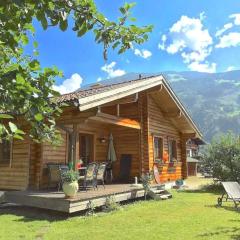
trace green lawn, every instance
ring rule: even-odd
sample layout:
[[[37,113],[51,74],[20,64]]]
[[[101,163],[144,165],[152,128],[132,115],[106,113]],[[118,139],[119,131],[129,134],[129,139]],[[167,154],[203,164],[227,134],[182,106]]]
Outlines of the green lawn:
[[[118,240],[133,239],[143,240],[152,239],[171,239],[184,240],[195,239],[240,239],[240,212],[235,211],[232,204],[224,204],[224,207],[220,208],[215,207],[217,194],[195,191],[197,192],[173,192],[173,199],[165,201],[143,201],[124,206],[122,210],[109,213],[102,213],[92,217],[87,217],[75,216],[68,218],[60,215],[52,214],[42,211],[38,211],[28,208],[23,209],[16,208],[4,209],[0,209],[0,239],[39,239],[58,239],[56,240],[66,239],[70,240],[87,239],[112,239]]]

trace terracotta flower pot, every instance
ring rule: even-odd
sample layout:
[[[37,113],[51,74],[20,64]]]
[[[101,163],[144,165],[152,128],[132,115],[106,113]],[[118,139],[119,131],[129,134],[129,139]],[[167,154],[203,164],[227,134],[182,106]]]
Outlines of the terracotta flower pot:
[[[74,198],[79,188],[78,183],[79,182],[75,181],[70,183],[68,182],[64,182],[63,185],[63,191],[67,198]]]

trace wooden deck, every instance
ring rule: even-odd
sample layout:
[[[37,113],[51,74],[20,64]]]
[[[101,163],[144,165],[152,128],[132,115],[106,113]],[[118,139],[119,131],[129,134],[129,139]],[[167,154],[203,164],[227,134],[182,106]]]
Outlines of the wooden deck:
[[[5,192],[4,198],[6,202],[21,204],[25,206],[29,206],[63,212],[70,213],[86,210],[89,208],[89,203],[92,203],[95,207],[99,207],[104,206],[106,202],[106,198],[114,195],[116,202],[121,202],[129,200],[133,200],[138,199],[144,197],[144,189],[141,187],[133,187],[129,184],[114,184],[112,185],[106,185],[106,188],[101,187],[97,190],[80,191],[74,199],[66,199],[63,192],[36,191],[11,191]],[[153,186],[153,191],[159,194],[162,190],[163,186]]]

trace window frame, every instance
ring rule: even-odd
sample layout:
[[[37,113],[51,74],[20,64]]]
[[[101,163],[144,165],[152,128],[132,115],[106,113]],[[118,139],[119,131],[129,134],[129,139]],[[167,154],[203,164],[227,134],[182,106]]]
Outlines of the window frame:
[[[168,138],[168,147],[169,163],[179,162],[178,161],[178,157],[177,159],[178,155],[177,152],[178,148],[177,144],[177,140],[173,138]],[[172,150],[170,153],[170,144],[172,143],[175,142],[175,156],[173,156],[173,151],[174,153],[173,148],[173,144],[171,148],[173,149]],[[176,159],[176,161],[172,160],[175,159]]]
[[[154,164],[156,160],[160,160],[161,163],[163,163],[164,146],[164,138],[161,136],[157,135],[153,135],[153,156]],[[160,151],[160,148],[159,150],[159,154],[161,152],[161,155],[159,159],[159,155],[157,159],[156,157],[155,150],[155,138],[160,139],[162,144],[161,149],[163,151]]]
[[[9,140],[10,148],[10,153],[9,162],[1,162],[0,160],[0,167],[7,167],[11,168],[12,164],[13,154],[13,140]],[[0,144],[2,144],[1,142]]]

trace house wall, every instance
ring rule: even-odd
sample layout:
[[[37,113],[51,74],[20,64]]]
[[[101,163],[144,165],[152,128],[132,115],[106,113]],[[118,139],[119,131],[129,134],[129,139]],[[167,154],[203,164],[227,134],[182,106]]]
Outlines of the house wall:
[[[115,179],[118,179],[120,172],[120,162],[122,154],[128,154],[132,156],[130,175],[131,179],[135,177],[140,175],[140,137],[140,130],[125,127],[115,126],[111,126],[110,129],[113,135],[115,149],[117,157],[117,161],[113,165],[113,174]],[[119,117],[125,118],[129,118],[134,120],[139,121],[138,103],[136,102],[134,103],[120,104],[119,109]],[[115,105],[110,107],[106,107],[102,108],[102,112],[116,115],[117,111]]]
[[[187,163],[188,169],[188,176],[196,176],[197,174],[197,163],[193,162],[189,162]]]
[[[62,141],[60,145],[56,146],[46,142],[46,143],[39,144],[32,142],[30,145],[30,156],[29,177],[29,181],[28,188],[32,189],[45,188],[47,187],[48,183],[48,178],[47,163],[59,163],[66,164],[67,162],[67,135],[65,131],[61,131]]]
[[[0,165],[0,189],[20,190],[24,190],[28,187],[29,175],[30,150],[30,142],[27,138],[23,140],[13,140],[12,147],[12,157],[11,164],[6,166],[7,165]]]
[[[178,179],[182,177],[182,162],[181,139],[181,135],[178,130],[174,127],[169,118],[165,117],[161,110],[155,101],[148,95],[148,107],[149,129],[148,137],[149,153],[149,168],[152,169],[154,162],[153,136],[155,135],[163,138],[163,151],[168,151],[168,139],[172,139],[176,140],[177,144],[177,163],[166,163],[158,164],[159,171],[160,175],[160,180],[163,182],[170,181]]]
[[[113,135],[115,148],[117,156],[117,162],[113,164],[114,178],[118,179],[120,168],[120,160],[122,154],[132,154],[131,177],[140,176],[143,172],[147,172],[153,168],[154,161],[153,150],[153,136],[155,135],[163,137],[164,143],[164,150],[168,150],[168,139],[173,137],[177,142],[177,158],[178,162],[175,164],[159,164],[159,171],[163,182],[170,180],[174,180],[186,175],[187,171],[187,165],[182,163],[186,157],[186,147],[185,142],[187,138],[181,135],[171,122],[171,119],[165,117],[158,105],[147,92],[140,92],[138,101],[134,103],[120,104],[119,112],[121,117],[133,119],[139,122],[141,126],[140,130],[103,123],[88,121],[88,117],[94,116],[98,112],[96,108],[83,112],[79,112],[78,108],[70,107],[66,108],[57,122],[70,129],[74,124],[78,124],[78,132],[83,133],[94,134],[94,152],[93,161],[107,161],[108,141],[101,143],[100,138],[108,138],[111,132]],[[14,141],[13,150],[13,159],[11,167],[6,167],[0,166],[0,188],[16,189],[37,188],[42,188],[47,186],[47,162],[58,163],[67,163],[67,153],[68,149],[67,138],[67,133],[62,131],[63,142],[60,146],[55,147],[48,143],[38,144],[26,140],[22,141]],[[101,112],[116,115],[117,111],[116,106],[101,107]]]

